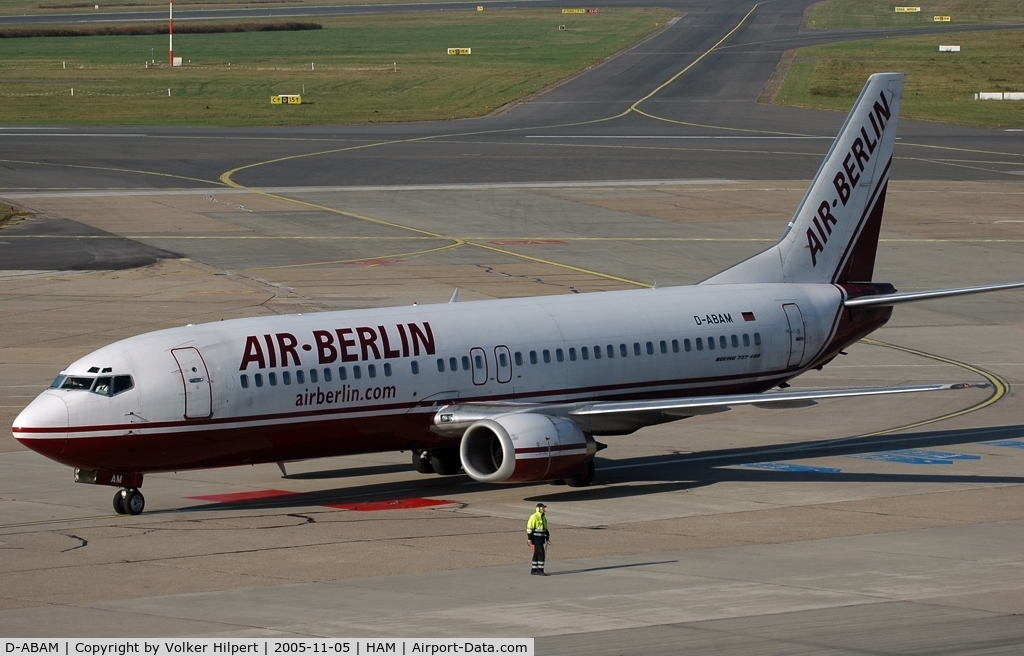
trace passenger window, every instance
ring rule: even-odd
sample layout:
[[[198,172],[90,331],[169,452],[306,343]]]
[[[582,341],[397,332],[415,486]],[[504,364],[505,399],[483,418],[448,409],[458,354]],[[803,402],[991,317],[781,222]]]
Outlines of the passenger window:
[[[522,366],[523,362],[523,360],[521,352],[516,352],[514,355],[514,360],[516,365],[518,366]]]
[[[556,356],[556,360],[559,362],[563,362],[564,360],[564,354],[563,350],[560,348],[555,351]]]
[[[634,355],[639,356],[640,356],[642,352],[641,350],[641,346],[639,342],[634,342],[633,347]]]
[[[601,357],[601,347],[599,346],[595,346],[594,349],[594,358],[596,359],[600,359]]]
[[[437,368],[438,372],[444,372],[445,370],[445,362],[443,358],[438,358],[437,361]]]
[[[530,363],[533,364],[537,364],[538,360],[536,351],[530,351],[529,354]]]
[[[749,347],[750,345],[750,341],[749,334],[743,334],[742,338],[743,340],[743,346],[745,347]]]
[[[619,349],[621,358],[622,357],[627,357],[628,353],[627,347],[625,343],[621,343]]]
[[[339,380],[346,380],[347,378],[347,371],[346,367],[339,367],[338,374],[339,372]]]
[[[301,385],[305,383],[305,376],[303,371],[302,370],[298,370],[297,372],[296,370],[296,383]]]
[[[470,370],[470,363],[469,356],[462,356],[461,359],[462,369],[467,371]]]
[[[613,358],[614,356],[614,350],[613,345],[609,344],[606,346],[606,350],[608,358]]]
[[[318,381],[318,375],[317,370],[313,369],[309,370],[309,375],[310,383],[317,383]]]
[[[551,361],[551,357],[550,352],[548,349],[544,349],[542,353],[542,355],[544,363],[550,363]]]
[[[672,352],[675,353],[679,353],[679,343],[678,339],[673,339],[672,342]]]
[[[375,378],[376,376],[376,366],[373,364],[368,364],[367,367],[368,376],[371,378]]]
[[[239,376],[240,384],[241,388],[246,389],[249,387],[249,382],[247,374],[242,374]]]
[[[691,341],[689,338],[685,338],[683,343],[684,345],[684,349],[687,353],[691,351]]]
[[[653,355],[654,351],[654,347],[652,342],[648,341],[647,343],[646,341],[646,351],[648,355]]]
[[[571,347],[569,350],[569,357],[570,361],[576,361],[577,357],[576,351],[575,347]]]
[[[668,351],[667,350],[667,342],[663,340],[661,341],[660,342],[660,352],[665,355]]]
[[[483,369],[484,365],[483,356],[479,355],[474,355],[474,362],[477,369]]]
[[[361,379],[361,368],[359,365],[355,365],[354,367],[353,365],[353,375],[354,379]]]
[[[696,350],[698,351],[702,351],[703,349],[703,342],[702,338],[699,337],[695,339],[696,345]]]
[[[707,342],[709,351],[710,350],[714,350],[715,348],[715,339],[713,336],[708,338]]]
[[[754,333],[754,342],[755,346],[760,346],[761,344],[761,337],[759,333]]]
[[[107,396],[111,396],[112,377],[102,377],[96,379],[95,383],[92,389],[92,392],[99,395]]]
[[[323,373],[323,377],[325,382],[331,382],[332,378],[332,374],[330,369],[328,368],[324,368]]]
[[[589,351],[588,347],[585,346],[581,348],[581,355],[583,360],[585,361],[589,359]]]
[[[419,365],[417,361],[411,361],[411,370],[414,375],[418,374],[419,372]]]
[[[728,345],[727,338],[723,335],[719,337],[719,344],[721,349],[726,349]]]
[[[450,357],[448,363],[451,371],[458,371],[458,359],[454,357]]]
[[[272,386],[276,386],[277,384],[277,379],[276,372],[269,372],[268,375],[268,381],[271,387]]]
[[[737,348],[739,347],[739,343],[738,336],[736,335],[732,335],[731,338],[731,343],[733,348]]]
[[[122,392],[132,389],[134,385],[132,377],[128,375],[119,375],[114,378],[113,394],[116,395]]]
[[[284,385],[290,385],[291,383],[291,376],[290,372],[286,371],[285,371],[283,372],[282,373],[282,381]]]
[[[498,359],[500,366],[504,368],[508,366],[508,359],[506,353],[500,351]]]
[[[392,374],[392,367],[390,363],[385,363],[383,366],[384,375],[389,378]]]
[[[257,388],[263,388],[263,378],[261,373],[255,373],[254,376],[254,383]]]

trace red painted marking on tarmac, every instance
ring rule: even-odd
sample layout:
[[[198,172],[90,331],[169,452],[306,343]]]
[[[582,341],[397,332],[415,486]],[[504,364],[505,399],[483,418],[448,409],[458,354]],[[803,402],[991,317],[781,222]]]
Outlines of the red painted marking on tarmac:
[[[515,239],[511,240],[496,240],[488,242],[493,245],[563,245],[567,243],[563,240],[553,239]]]
[[[377,266],[403,262],[403,259],[372,258],[370,259],[359,260],[348,262],[349,265],[364,266]]]
[[[186,497],[194,500],[207,501],[219,503],[229,503],[264,499],[295,495],[297,493],[288,491],[270,489],[266,490],[262,490],[243,492]]]
[[[417,498],[407,498],[405,499],[398,499],[364,502],[329,504],[324,504],[328,507],[342,510],[361,511],[374,511],[419,508],[429,507],[452,504],[453,501],[437,499]]]

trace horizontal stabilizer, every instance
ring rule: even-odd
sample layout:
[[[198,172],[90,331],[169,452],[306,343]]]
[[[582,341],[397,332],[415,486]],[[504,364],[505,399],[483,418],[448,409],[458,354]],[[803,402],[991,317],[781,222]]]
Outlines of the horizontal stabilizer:
[[[844,301],[844,307],[860,307],[891,306],[897,304],[932,299],[965,295],[1018,288],[1024,287],[1024,282],[1014,282],[961,288],[900,293],[855,297]]]

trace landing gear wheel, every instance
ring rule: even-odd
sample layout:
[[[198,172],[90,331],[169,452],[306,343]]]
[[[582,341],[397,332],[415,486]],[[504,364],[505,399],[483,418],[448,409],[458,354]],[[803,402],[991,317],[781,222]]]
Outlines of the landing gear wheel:
[[[145,504],[144,497],[138,489],[131,488],[122,491],[122,503],[126,512],[131,515],[138,515],[143,511]]]
[[[115,494],[113,498],[113,508],[116,513],[122,515],[127,513],[124,507],[123,503],[122,490],[118,490]]]
[[[431,474],[435,472],[431,464],[431,460],[428,451],[412,450],[412,463],[416,471],[423,474]]]
[[[592,460],[588,460],[582,464],[573,477],[565,479],[565,483],[571,487],[588,487],[593,481],[595,476],[596,470],[595,466]]]
[[[458,474],[461,469],[461,462],[458,447],[445,447],[436,449],[430,450],[430,463],[435,473],[446,476]]]

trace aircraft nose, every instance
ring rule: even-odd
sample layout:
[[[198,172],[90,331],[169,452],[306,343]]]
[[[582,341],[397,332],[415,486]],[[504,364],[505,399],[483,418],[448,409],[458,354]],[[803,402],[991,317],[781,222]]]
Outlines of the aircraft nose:
[[[17,438],[39,436],[54,436],[54,433],[66,433],[69,425],[69,415],[67,405],[61,397],[51,392],[44,392],[29,404],[16,418],[12,427],[12,431]]]

